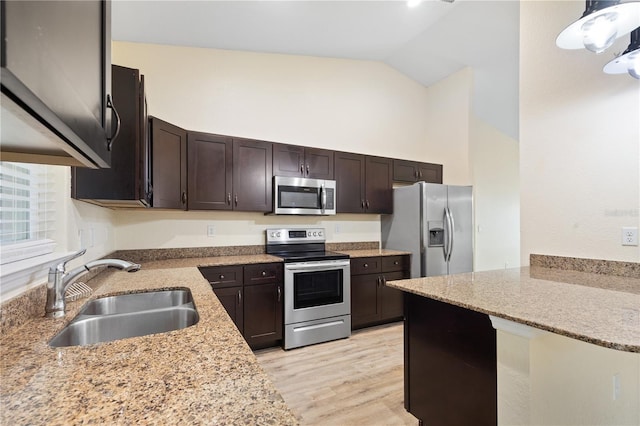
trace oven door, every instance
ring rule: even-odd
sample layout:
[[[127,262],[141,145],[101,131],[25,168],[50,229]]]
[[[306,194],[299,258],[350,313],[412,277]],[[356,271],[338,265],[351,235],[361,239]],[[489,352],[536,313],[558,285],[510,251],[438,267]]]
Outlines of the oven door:
[[[350,259],[338,260],[307,262],[298,262],[285,264],[285,324],[289,324],[350,314]]]

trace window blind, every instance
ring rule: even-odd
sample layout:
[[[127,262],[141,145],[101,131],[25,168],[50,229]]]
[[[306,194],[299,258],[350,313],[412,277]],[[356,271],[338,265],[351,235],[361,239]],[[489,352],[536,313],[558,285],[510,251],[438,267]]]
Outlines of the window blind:
[[[0,162],[0,264],[4,264],[50,253],[54,250],[55,243],[52,239],[55,228],[55,186],[54,175],[51,170],[51,166],[31,164]]]

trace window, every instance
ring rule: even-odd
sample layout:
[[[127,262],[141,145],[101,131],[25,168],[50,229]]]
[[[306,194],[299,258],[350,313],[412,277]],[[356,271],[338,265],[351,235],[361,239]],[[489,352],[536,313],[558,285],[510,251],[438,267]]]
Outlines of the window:
[[[55,191],[52,167],[44,165],[0,162],[0,265],[50,253],[54,250],[55,243],[52,239],[55,228]]]

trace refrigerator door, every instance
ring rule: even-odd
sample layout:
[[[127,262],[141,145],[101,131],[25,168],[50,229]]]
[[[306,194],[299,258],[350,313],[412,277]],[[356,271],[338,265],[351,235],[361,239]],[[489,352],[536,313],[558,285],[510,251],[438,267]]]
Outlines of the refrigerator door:
[[[423,243],[421,240],[420,223],[421,217],[420,213],[421,195],[421,187],[417,184],[405,187],[395,188],[393,192],[393,215],[381,215],[381,238],[382,248],[406,251],[411,252],[411,278],[415,278],[420,277],[421,254]]]
[[[422,276],[435,276],[447,274],[446,250],[447,242],[447,237],[445,234],[445,209],[447,206],[447,185],[423,183],[423,225],[422,230],[426,248],[425,256],[421,260],[425,267],[422,272]]]
[[[448,208],[451,214],[453,226],[452,240],[450,258],[448,268],[448,273],[453,274],[473,271],[473,239],[472,186],[447,186],[448,198]]]

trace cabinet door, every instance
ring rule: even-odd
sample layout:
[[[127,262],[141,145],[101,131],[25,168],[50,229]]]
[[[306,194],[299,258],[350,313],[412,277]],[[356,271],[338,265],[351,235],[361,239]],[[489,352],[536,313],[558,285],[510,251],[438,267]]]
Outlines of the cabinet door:
[[[141,200],[145,198],[143,194],[143,155],[148,154],[144,149],[143,143],[144,127],[142,130],[140,117],[145,113],[139,99],[144,98],[144,94],[139,70],[113,65],[112,70],[112,81],[113,103],[117,105],[121,121],[120,131],[117,142],[112,145],[111,158],[111,168],[99,169],[93,169],[76,167],[72,167],[72,197],[78,199],[119,200]]]
[[[243,299],[243,287],[229,287],[227,288],[222,288],[214,289],[214,292],[229,315],[241,333],[243,332],[244,328]]]
[[[379,293],[381,309],[381,320],[389,320],[397,318],[402,318],[403,314],[403,291],[385,286],[386,281],[398,280],[408,278],[411,276],[405,272],[389,272],[382,275],[382,285]]]
[[[274,283],[270,284],[245,285],[244,290],[244,313],[245,317],[244,326],[244,337],[251,348],[255,349],[264,347],[273,346],[278,340],[282,339],[283,331],[283,288],[282,283]]]
[[[393,213],[392,170],[393,172],[392,160],[388,158],[366,156],[366,187],[365,205],[367,213],[378,213],[389,214]]]
[[[187,156],[187,135],[185,130],[156,118],[151,118],[152,164],[152,183],[153,187],[152,202],[153,207],[158,208],[179,209],[186,210],[187,204],[187,178],[186,174]]]
[[[368,274],[366,275],[356,275],[351,277],[351,313],[352,329],[358,328],[380,320],[380,308],[378,295],[381,284],[381,276],[378,274]]]
[[[70,145],[81,163],[88,165],[94,164],[100,167],[108,167],[110,163],[110,153],[107,138],[112,136],[111,114],[107,112],[107,96],[111,94],[111,6],[110,1],[2,1],[0,15],[2,31],[2,93],[8,93],[38,120],[44,123]],[[44,154],[51,153],[50,148],[40,152]],[[69,152],[68,146],[63,151]]]
[[[272,144],[268,142],[243,139],[233,139],[233,206],[234,210],[268,212],[272,211]]]
[[[365,198],[365,156],[363,155],[339,152],[335,152],[335,177],[336,183],[337,213],[360,213],[364,212]]]
[[[304,177],[304,147],[292,145],[273,144],[273,176]]]
[[[305,148],[305,165],[304,167],[305,177],[312,178],[334,180],[334,151],[312,148]]]
[[[187,140],[188,160],[188,210],[232,210],[232,138],[224,136],[194,132],[188,132]]]
[[[393,181],[400,182],[416,182],[418,179],[418,172],[417,165],[414,161],[409,161],[394,159],[393,162]]]
[[[417,167],[418,175],[419,180],[431,183],[442,183],[443,173],[443,166],[439,164],[423,163],[418,163]]]

